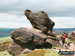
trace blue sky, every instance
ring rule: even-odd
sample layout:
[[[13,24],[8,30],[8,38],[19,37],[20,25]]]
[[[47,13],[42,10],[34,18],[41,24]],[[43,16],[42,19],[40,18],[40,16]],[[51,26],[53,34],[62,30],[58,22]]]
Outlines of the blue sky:
[[[37,12],[41,10],[47,12],[48,16],[55,22],[55,27],[53,28],[75,28],[75,0],[0,0],[0,28],[15,28],[26,27],[31,28],[32,27],[30,23],[27,19],[24,14],[24,10],[29,9],[35,12]]]

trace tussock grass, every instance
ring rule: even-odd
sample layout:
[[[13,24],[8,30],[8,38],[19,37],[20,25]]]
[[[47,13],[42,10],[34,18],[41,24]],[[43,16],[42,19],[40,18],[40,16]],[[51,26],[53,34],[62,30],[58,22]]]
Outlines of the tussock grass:
[[[11,41],[12,40],[10,36],[6,37],[0,37],[0,43],[2,43],[7,41]]]
[[[51,49],[37,49],[35,50],[34,50],[31,52],[25,55],[26,54],[22,54],[18,56],[65,56],[63,55],[59,55],[57,50]]]
[[[0,51],[0,56],[11,56],[6,50],[1,52]]]

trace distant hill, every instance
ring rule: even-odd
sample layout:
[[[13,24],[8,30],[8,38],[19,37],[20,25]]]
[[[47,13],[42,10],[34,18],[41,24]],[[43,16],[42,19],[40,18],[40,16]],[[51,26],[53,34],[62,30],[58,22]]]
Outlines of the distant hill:
[[[14,30],[15,29],[5,28],[0,28],[0,37],[6,37],[10,35],[10,32]]]
[[[52,30],[57,33],[61,33],[65,32],[68,33],[72,31],[75,31],[75,28],[57,28]]]
[[[11,28],[0,28],[0,37],[5,37],[10,36],[10,33],[15,29]],[[75,31],[75,28],[56,28],[52,30],[57,33],[61,33],[65,32],[68,33],[72,31]]]

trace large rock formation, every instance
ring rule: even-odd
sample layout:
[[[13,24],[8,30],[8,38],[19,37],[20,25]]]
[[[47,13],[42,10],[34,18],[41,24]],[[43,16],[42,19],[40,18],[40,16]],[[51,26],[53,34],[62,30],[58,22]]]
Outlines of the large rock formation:
[[[29,31],[31,30],[26,28],[21,29],[23,28],[15,30],[12,32],[11,33],[11,37],[13,40],[13,41],[9,47],[8,48],[8,52],[13,55],[15,55],[19,54],[25,49],[34,50],[32,49],[39,48],[52,48],[52,44],[47,42],[46,43],[46,39],[47,39],[45,35],[41,35],[37,33],[33,33],[35,32],[33,30]]]
[[[25,14],[27,18],[31,23],[34,28],[37,29],[41,30],[43,33],[52,35],[52,33],[51,33],[53,28],[55,24],[51,19],[50,20],[47,14],[48,13],[43,12],[45,11],[40,11],[36,13],[32,12],[32,11],[27,9],[25,12]]]
[[[28,48],[29,51],[33,50],[37,48],[52,48],[52,46],[56,46],[59,45],[59,40],[55,37],[53,36],[56,36],[52,33],[53,25],[54,27],[54,22],[48,18],[47,14],[45,12],[41,11],[37,13],[34,13],[29,10],[27,10],[26,9],[25,14],[33,26],[34,28],[33,29],[23,28],[18,29],[13,31],[12,33],[11,31],[11,37],[13,40],[13,41],[9,47],[8,48],[8,52],[13,55],[17,55],[24,52],[26,53],[25,49],[26,51]]]

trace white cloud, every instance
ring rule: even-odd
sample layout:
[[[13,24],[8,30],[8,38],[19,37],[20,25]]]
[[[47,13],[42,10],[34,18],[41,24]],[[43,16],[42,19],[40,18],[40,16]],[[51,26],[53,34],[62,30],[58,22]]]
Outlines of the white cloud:
[[[19,16],[11,14],[0,14],[0,29],[1,27],[4,28],[17,28],[24,27],[31,28],[32,27],[30,23],[25,16]],[[74,28],[75,26],[75,18],[73,17],[50,17],[55,23],[55,27],[53,28]]]
[[[0,14],[0,28],[17,28],[24,27],[31,28],[32,27],[30,23],[25,16],[19,16],[11,14]]]
[[[22,23],[18,22],[20,23],[16,22],[0,22],[0,28],[17,28],[24,27],[31,28],[32,26],[28,23],[29,24]]]
[[[16,11],[17,14],[22,14],[22,16],[25,9],[30,9],[37,12],[37,11],[42,10],[46,11],[48,14],[53,13],[55,13],[59,15],[61,14],[62,16],[65,14],[69,15],[67,16],[73,16],[71,15],[75,16],[72,14],[75,14],[74,10],[75,12],[75,0],[5,0],[7,1],[3,0],[0,0],[0,11],[3,12],[1,11],[5,12],[3,11],[10,13],[14,13],[14,15]],[[59,11],[60,13],[60,14],[58,13]],[[53,14],[52,14],[52,15],[56,16]]]
[[[48,13],[49,17],[51,17],[51,20],[52,18],[54,22],[55,20],[56,26],[55,24],[55,28],[70,28],[75,27],[74,24],[75,26],[75,17],[74,19],[75,15],[75,0],[5,0],[7,1],[3,0],[0,0],[0,27],[5,27],[10,28],[8,27],[14,28],[19,27],[17,28],[22,27],[32,27],[30,23],[26,18],[24,15],[24,10],[29,9],[35,12],[37,12],[41,10],[43,10]]]
[[[75,18],[73,17],[52,17],[52,19],[55,23],[55,28],[75,28]]]

